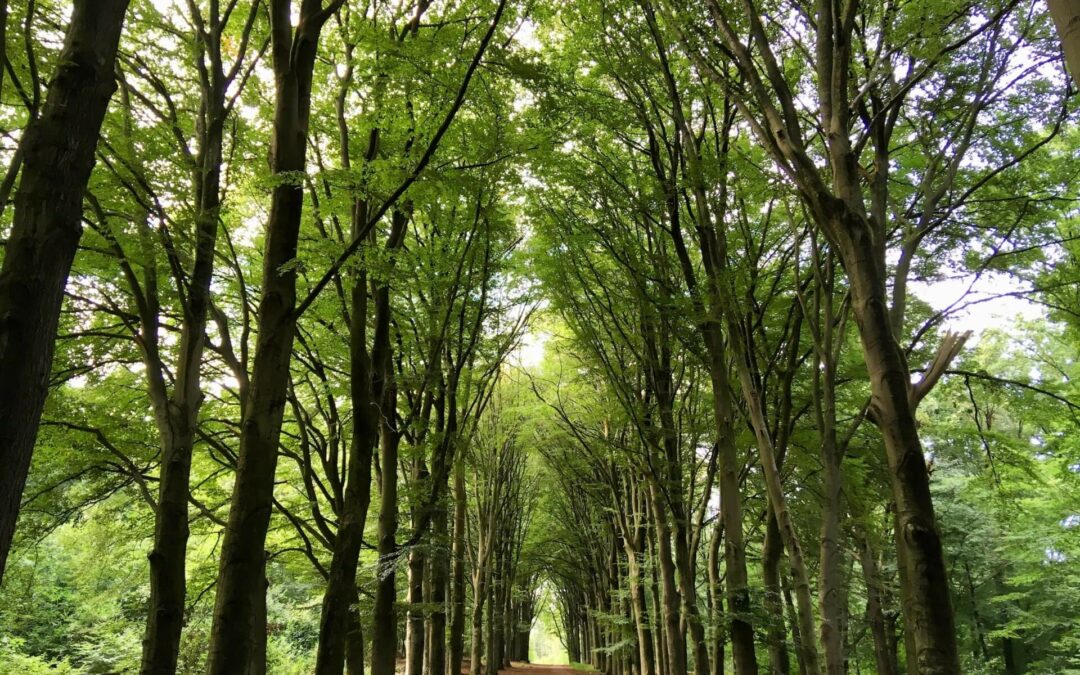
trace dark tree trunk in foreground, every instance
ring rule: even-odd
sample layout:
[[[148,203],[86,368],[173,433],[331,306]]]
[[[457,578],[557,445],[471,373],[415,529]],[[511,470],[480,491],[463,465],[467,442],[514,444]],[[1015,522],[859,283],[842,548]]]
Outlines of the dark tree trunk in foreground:
[[[63,293],[81,234],[82,201],[94,162],[94,155],[104,116],[115,87],[115,61],[124,17],[130,0],[77,0],[41,115],[29,123],[20,145],[23,155],[22,177],[16,194],[13,223],[0,275],[0,468],[0,579],[7,561],[47,390]]]
[[[284,180],[274,187],[267,225],[257,337],[252,378],[242,421],[238,464],[220,560],[208,665],[210,675],[233,675],[244,670],[257,646],[252,643],[255,632],[265,633],[265,625],[260,626],[256,610],[265,597],[263,569],[265,539],[270,520],[280,432],[288,382],[296,315],[296,269],[288,264],[295,259],[304,197],[302,185]],[[276,88],[271,162],[274,175],[282,176],[304,171],[314,66],[321,27],[345,0],[336,0],[324,9],[320,0],[305,0],[301,5],[299,23],[294,32],[291,23],[291,0],[271,0],[270,7],[273,61]]]

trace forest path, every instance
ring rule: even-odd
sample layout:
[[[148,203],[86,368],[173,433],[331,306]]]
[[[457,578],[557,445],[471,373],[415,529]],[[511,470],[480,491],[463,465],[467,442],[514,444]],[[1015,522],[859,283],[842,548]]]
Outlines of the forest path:
[[[510,669],[500,669],[499,675],[581,675],[581,671],[576,670],[568,665],[535,664],[520,662],[512,662]]]
[[[581,675],[582,671],[574,669],[569,665],[539,664],[535,664],[513,661],[510,668],[504,668],[499,670],[499,675]],[[462,675],[468,675],[468,662],[466,661],[462,669]]]

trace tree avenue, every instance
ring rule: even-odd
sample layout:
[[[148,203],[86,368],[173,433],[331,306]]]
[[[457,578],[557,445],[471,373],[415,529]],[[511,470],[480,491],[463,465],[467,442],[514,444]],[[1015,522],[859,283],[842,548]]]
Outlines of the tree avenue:
[[[624,675],[932,675],[1080,673],[1080,61],[1080,12],[1068,0],[703,0],[452,0],[0,0],[0,673],[495,675],[545,669]]]

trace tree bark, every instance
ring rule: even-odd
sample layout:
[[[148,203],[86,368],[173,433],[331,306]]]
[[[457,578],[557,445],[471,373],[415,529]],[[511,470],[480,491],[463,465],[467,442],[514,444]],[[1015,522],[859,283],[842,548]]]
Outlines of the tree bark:
[[[867,605],[866,612],[874,643],[875,659],[879,675],[899,675],[897,656],[888,635],[884,612],[884,595],[873,549],[867,537],[859,536],[859,558],[867,591]]]
[[[157,317],[153,317],[153,332],[144,331],[143,339],[148,378],[161,440],[162,456],[153,549],[150,554],[150,600],[141,668],[143,674],[176,672],[186,598],[186,546],[188,539],[188,504],[193,447],[202,401],[201,370],[209,308],[221,202],[221,177],[227,81],[222,60],[220,16],[211,16],[211,29],[196,37],[206,62],[199,65],[208,73],[202,83],[199,131],[194,184],[196,235],[194,262],[186,291],[175,379],[171,396],[165,401],[165,372],[158,353]],[[144,296],[157,294],[144,286]]]
[[[651,507],[656,533],[656,547],[661,589],[661,614],[664,630],[669,675],[687,675],[686,655],[686,646],[682,629],[680,625],[680,600],[676,582],[676,569],[671,550],[671,536],[663,501],[658,488],[650,484]]]
[[[109,101],[115,89],[115,62],[123,21],[130,0],[76,0],[56,69],[40,116],[31,120],[20,143],[24,163],[16,196],[12,227],[0,272],[0,399],[0,497],[0,575],[2,579],[13,537],[46,395],[64,290],[81,234],[82,201],[94,163],[95,151]]]
[[[400,433],[392,427],[394,422],[384,416],[390,415],[397,397],[395,385],[389,379],[383,401],[383,414],[380,462],[382,469],[381,494],[378,527],[378,543],[379,563],[372,618],[373,629],[372,636],[371,675],[394,675],[397,652],[396,571],[398,549],[396,539],[398,523],[397,470]]]
[[[709,548],[708,563],[709,578],[708,593],[711,624],[713,628],[712,634],[711,675],[724,675],[725,665],[724,661],[725,641],[725,632],[722,628],[723,618],[723,608],[722,585],[720,570],[721,549],[723,534],[722,524],[723,520],[718,514]]]
[[[321,27],[345,0],[335,0],[324,9],[320,0],[306,0],[301,4],[299,22],[293,34],[290,0],[270,0],[270,12],[275,91],[271,167],[281,181],[273,190],[267,226],[256,347],[250,389],[242,421],[238,464],[220,560],[208,665],[209,675],[233,675],[245,669],[256,646],[252,644],[253,623],[258,621],[255,610],[264,594],[262,568],[266,535],[271,515],[275,474],[296,318],[296,269],[294,265],[304,198],[302,184],[289,178],[305,169],[313,73]]]
[[[788,675],[790,671],[790,661],[787,642],[787,631],[784,622],[783,599],[780,578],[780,563],[782,558],[783,546],[779,529],[770,505],[767,509],[766,531],[762,558],[764,595],[764,608],[768,616],[767,641],[771,675]]]
[[[465,569],[466,526],[467,507],[465,485],[464,460],[459,457],[454,469],[454,517],[452,555],[452,596],[451,605],[452,615],[449,642],[449,658],[447,675],[459,675],[462,670],[464,651],[465,609],[466,592]],[[430,675],[443,675],[433,671]]]
[[[1047,0],[1048,7],[1060,37],[1067,65],[1072,74],[1076,86],[1080,89],[1080,7],[1075,0]]]
[[[410,550],[408,565],[408,589],[407,600],[408,604],[405,643],[406,648],[405,657],[405,675],[423,675],[425,644],[425,620],[423,611],[426,563],[426,557],[421,544]]]

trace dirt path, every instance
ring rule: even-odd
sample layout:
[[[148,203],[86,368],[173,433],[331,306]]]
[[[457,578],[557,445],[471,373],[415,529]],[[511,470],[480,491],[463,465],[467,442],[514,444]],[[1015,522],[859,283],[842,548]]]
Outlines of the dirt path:
[[[522,662],[512,662],[510,668],[504,668],[499,670],[499,675],[590,675],[584,671],[574,669],[567,665],[534,664]],[[468,659],[463,663],[461,675],[469,675],[469,668]],[[403,662],[399,662],[399,672],[403,672]],[[594,672],[591,675],[600,675]]]
[[[582,675],[581,671],[576,671],[568,665],[549,665],[533,664],[518,662],[512,662],[512,667],[509,669],[503,669],[499,671],[500,675],[504,674],[509,675]]]

